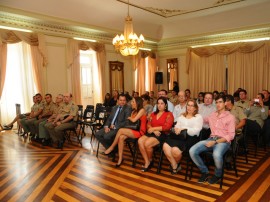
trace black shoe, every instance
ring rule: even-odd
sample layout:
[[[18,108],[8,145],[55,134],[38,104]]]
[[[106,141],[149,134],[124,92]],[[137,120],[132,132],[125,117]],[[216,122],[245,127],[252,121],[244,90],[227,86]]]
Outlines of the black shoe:
[[[230,162],[226,162],[225,164],[225,168],[228,170],[233,170],[232,166]]]
[[[28,133],[26,132],[23,132],[23,133],[19,135],[23,137],[26,135],[27,137]]]
[[[44,139],[44,141],[42,143],[43,146],[49,146],[51,142],[50,139]]]
[[[213,174],[212,179],[211,177],[208,181],[209,184],[216,184],[221,178],[222,177],[218,177],[214,175]]]
[[[104,152],[100,152],[100,154],[107,156],[108,156],[112,153],[111,152],[107,154]]]
[[[11,130],[13,127],[13,125],[9,126],[8,127],[7,125],[2,128],[5,130]]]
[[[63,149],[63,141],[59,141],[58,144],[57,149]]]
[[[152,168],[154,164],[154,161],[150,161],[150,165],[149,163],[148,167],[145,168],[144,166],[141,170],[141,171],[146,172]]]
[[[177,174],[181,169],[181,166],[179,162],[177,165],[177,168],[175,169],[172,168],[171,173],[173,175]]]
[[[202,183],[206,182],[209,176],[209,174],[207,173],[202,173],[200,179],[199,177],[198,183]]]
[[[123,158],[120,164],[116,164],[115,167],[117,168],[121,166],[121,165],[124,161],[124,160]]]

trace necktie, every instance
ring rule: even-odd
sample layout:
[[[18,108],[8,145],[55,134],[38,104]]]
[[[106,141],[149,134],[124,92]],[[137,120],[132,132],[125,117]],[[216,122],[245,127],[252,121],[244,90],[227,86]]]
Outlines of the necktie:
[[[243,105],[245,101],[241,101],[241,102]]]
[[[112,122],[112,125],[116,125],[118,116],[120,114],[122,107],[119,106],[116,112]]]

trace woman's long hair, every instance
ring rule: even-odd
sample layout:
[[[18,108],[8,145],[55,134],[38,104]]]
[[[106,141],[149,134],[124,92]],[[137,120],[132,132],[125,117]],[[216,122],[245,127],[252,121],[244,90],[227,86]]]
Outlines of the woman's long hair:
[[[187,106],[189,102],[192,102],[194,104],[195,110],[193,114],[194,118],[196,115],[197,113],[198,115],[198,109],[199,111],[198,105],[196,101],[192,99],[189,99],[187,102],[186,108],[186,112],[183,113],[183,116],[186,117],[188,113],[187,110]]]
[[[138,113],[143,107],[143,99],[140,97],[135,97],[134,99],[136,103],[137,107],[137,109],[133,109],[133,112]]]
[[[168,112],[168,105],[167,98],[165,97],[160,97],[157,99],[156,106],[156,111],[153,113],[156,114],[159,112],[158,105],[158,101],[161,100],[165,103],[165,110],[163,111]]]

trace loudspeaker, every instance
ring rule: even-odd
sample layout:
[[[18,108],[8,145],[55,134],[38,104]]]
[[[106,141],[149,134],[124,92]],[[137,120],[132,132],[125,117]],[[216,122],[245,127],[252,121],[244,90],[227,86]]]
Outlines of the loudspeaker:
[[[163,72],[155,72],[155,84],[163,84]]]

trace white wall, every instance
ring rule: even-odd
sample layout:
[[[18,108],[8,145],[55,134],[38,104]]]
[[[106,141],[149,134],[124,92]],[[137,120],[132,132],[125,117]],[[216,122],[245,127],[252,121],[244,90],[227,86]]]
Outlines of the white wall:
[[[67,67],[67,39],[65,38],[50,36],[45,36],[45,37],[48,54],[48,66],[44,69],[43,80],[43,90],[47,93],[51,93],[55,97],[59,93],[71,92],[71,79],[70,71]],[[135,88],[133,61],[133,56],[125,57],[115,51],[112,45],[105,45],[106,53],[106,62],[104,80],[105,88],[105,92],[110,92],[109,61],[120,61],[124,63],[124,90],[131,93]],[[185,90],[188,86],[188,74],[186,73],[185,58],[186,49],[176,49],[178,50],[163,51],[158,53],[158,57],[157,61],[158,71],[163,71],[163,84],[159,85],[159,89],[168,89],[167,78],[167,59],[172,58],[178,58],[178,80],[181,90]],[[97,102],[98,98],[95,98],[95,102]]]
[[[65,38],[55,37],[49,36],[45,36],[47,50],[48,52],[48,64],[46,68],[45,66],[45,74],[43,74],[44,78],[44,82],[43,87],[45,93],[51,93],[54,98],[57,94],[61,93],[70,92],[71,87],[70,81],[69,72],[67,68],[66,51],[67,39]]]

